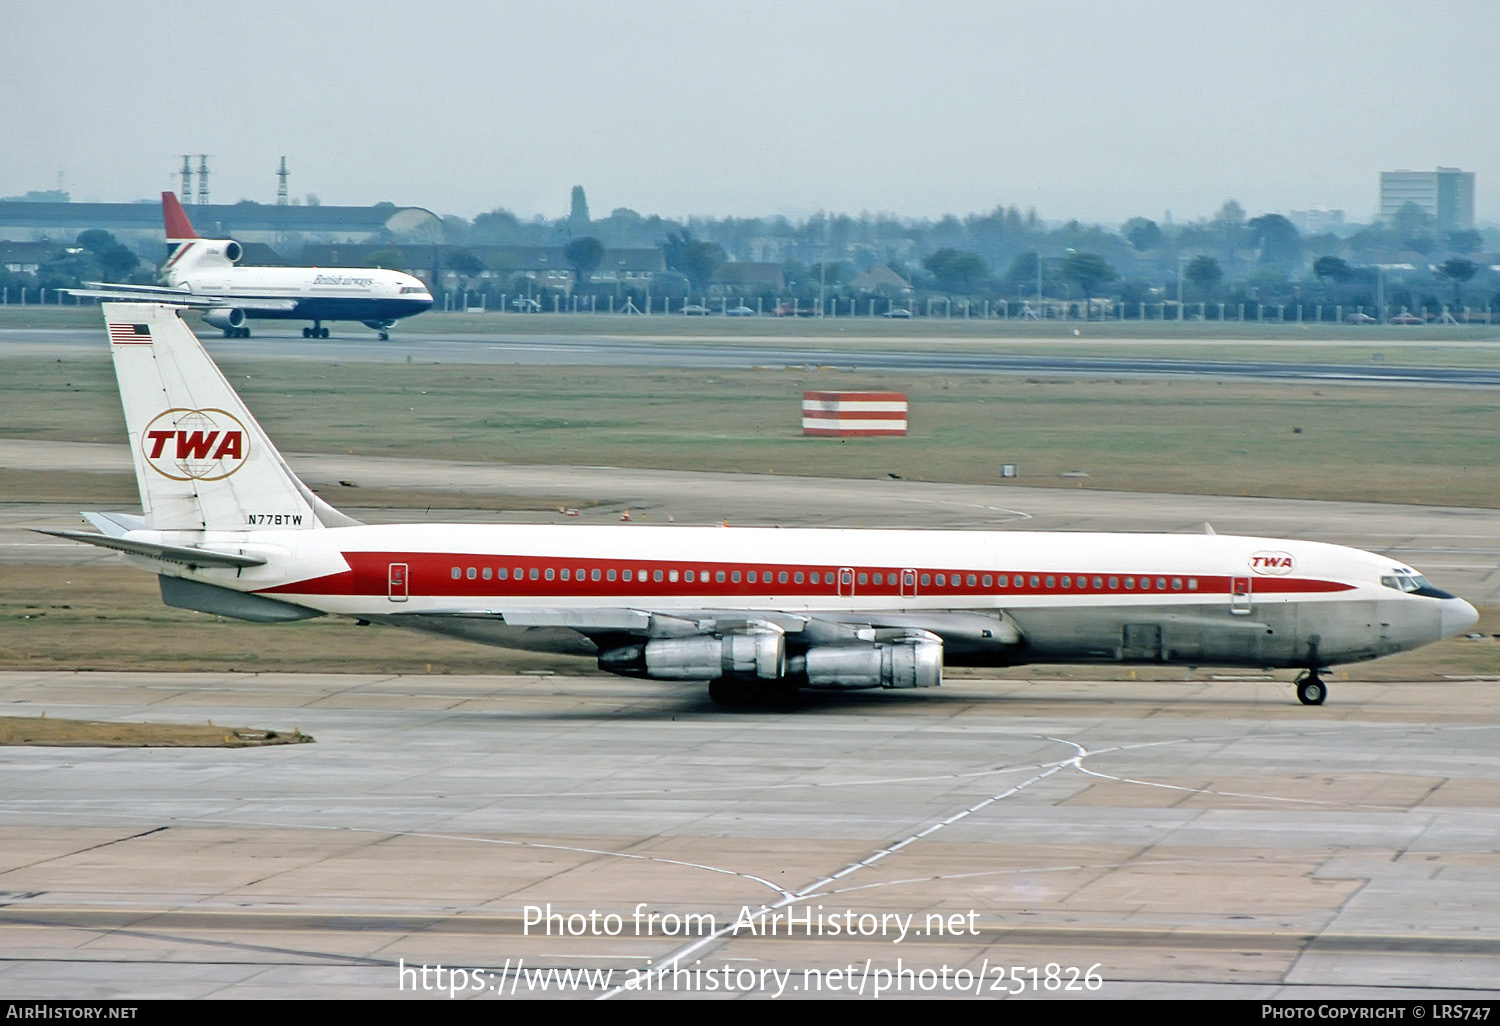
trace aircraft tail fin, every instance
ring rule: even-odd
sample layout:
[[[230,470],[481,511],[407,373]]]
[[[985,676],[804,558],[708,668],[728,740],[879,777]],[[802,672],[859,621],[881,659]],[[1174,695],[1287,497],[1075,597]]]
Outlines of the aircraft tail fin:
[[[174,193],[165,191],[161,194],[164,224],[167,240],[172,242],[201,238],[193,227],[186,212]]]
[[[348,526],[358,523],[322,501],[296,477],[174,307],[162,304],[102,303],[147,527],[160,530],[258,531]]]

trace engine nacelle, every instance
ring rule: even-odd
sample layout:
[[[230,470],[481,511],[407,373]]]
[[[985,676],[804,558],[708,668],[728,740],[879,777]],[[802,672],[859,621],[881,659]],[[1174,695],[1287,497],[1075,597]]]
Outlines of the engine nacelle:
[[[813,646],[799,661],[809,686],[842,689],[936,687],[942,683],[943,645],[941,638],[927,631],[911,631],[900,637],[864,645],[841,645]]]
[[[245,312],[238,308],[214,308],[207,311],[202,315],[205,322],[216,328],[223,330],[238,329],[244,326],[246,318]]]
[[[601,669],[620,674],[662,680],[711,680],[724,678],[775,680],[784,676],[786,668],[784,635],[778,631],[755,631],[721,636],[699,636],[657,639],[611,649],[600,654],[598,662]]]

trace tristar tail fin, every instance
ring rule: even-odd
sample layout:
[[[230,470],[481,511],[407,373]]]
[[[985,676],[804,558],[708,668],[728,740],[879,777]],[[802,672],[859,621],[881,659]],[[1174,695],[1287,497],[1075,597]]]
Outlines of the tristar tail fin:
[[[201,238],[194,229],[184,209],[173,192],[166,191],[161,194],[164,224],[167,241],[172,242]]]
[[[173,307],[158,304],[104,303],[103,308],[147,527],[160,530],[254,531],[261,529],[306,529],[357,524],[315,496],[292,472],[243,403]]]

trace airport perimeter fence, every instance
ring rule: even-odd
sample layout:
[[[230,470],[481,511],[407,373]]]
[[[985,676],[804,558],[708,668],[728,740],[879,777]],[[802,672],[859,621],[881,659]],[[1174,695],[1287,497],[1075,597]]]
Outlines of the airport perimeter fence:
[[[1073,300],[973,300],[948,297],[896,300],[877,298],[828,298],[822,301],[792,298],[768,303],[764,297],[656,297],[646,294],[637,305],[634,297],[553,294],[545,298],[500,294],[498,307],[489,307],[486,292],[444,292],[442,308],[449,312],[524,314],[566,313],[595,315],[927,319],[1016,321],[1107,322],[1139,321],[1286,324],[1488,325],[1500,322],[1500,314],[1488,307],[1410,311],[1407,307],[1300,303],[1293,304],[1184,302],[1166,301],[1131,303],[1113,299]],[[0,306],[85,306],[100,302],[96,298],[71,295],[67,288],[22,288],[14,292],[9,288],[0,289]]]
[[[854,318],[1109,322],[1138,321],[1185,321],[1262,324],[1500,324],[1500,316],[1488,307],[1409,311],[1407,307],[1303,303],[1126,302],[1112,299],[1084,301],[1054,300],[974,300],[939,297],[906,300],[838,298],[819,300],[786,299],[768,302],[762,297],[651,297],[620,299],[615,296],[580,295],[540,297],[500,295],[499,309],[487,307],[484,293],[448,294],[445,309],[462,312],[563,313],[599,315]]]

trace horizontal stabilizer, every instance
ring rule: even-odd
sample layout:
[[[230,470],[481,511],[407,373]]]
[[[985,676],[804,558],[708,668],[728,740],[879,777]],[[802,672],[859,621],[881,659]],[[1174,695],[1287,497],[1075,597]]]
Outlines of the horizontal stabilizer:
[[[222,552],[189,546],[177,546],[132,540],[84,531],[34,528],[35,532],[134,554],[185,565],[189,567],[242,568],[262,565],[268,562],[262,557]]]
[[[98,282],[86,282],[90,288],[65,290],[72,296],[105,300],[136,302],[149,302],[169,306],[197,308],[222,308],[229,307],[245,310],[288,312],[296,308],[296,301],[288,298],[233,296],[218,294],[196,294],[174,287]]]

